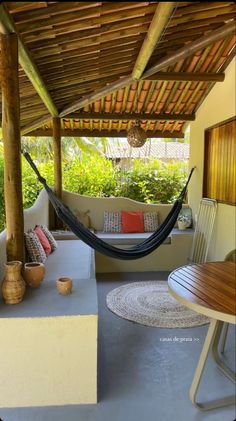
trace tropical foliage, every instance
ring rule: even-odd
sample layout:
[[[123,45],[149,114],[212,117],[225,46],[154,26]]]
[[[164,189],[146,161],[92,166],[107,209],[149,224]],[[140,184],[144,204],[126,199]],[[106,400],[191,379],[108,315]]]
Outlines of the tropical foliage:
[[[113,166],[111,161],[106,159],[104,155],[105,139],[96,139],[94,141],[84,138],[63,138],[62,144],[63,166],[63,188],[69,191],[85,195],[101,197],[113,197],[124,196],[138,201],[150,203],[170,203],[176,198],[183,186],[186,176],[186,170],[185,165],[179,162],[174,162],[166,164],[157,160],[150,160],[147,164],[139,160],[133,161],[132,168],[126,169],[117,166]],[[52,158],[53,154],[52,146],[50,138],[29,138],[24,138],[22,143],[25,150],[29,151],[43,177],[45,177],[49,185],[54,185],[54,175]],[[25,208],[32,206],[36,199],[42,187],[33,171],[24,158],[22,158],[22,175],[23,203]],[[4,162],[0,152],[0,232],[4,226],[4,189],[3,180]]]

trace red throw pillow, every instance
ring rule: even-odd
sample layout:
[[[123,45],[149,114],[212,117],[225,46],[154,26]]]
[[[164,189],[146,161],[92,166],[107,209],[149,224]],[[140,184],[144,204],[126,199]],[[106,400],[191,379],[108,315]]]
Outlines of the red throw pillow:
[[[121,212],[122,226],[122,231],[123,233],[127,233],[144,232],[144,223],[143,212],[140,211],[136,212],[127,212],[123,211]]]
[[[51,246],[46,236],[42,230],[39,226],[36,226],[34,230],[35,233],[39,239],[40,242],[45,252],[46,256],[48,256],[51,252]]]

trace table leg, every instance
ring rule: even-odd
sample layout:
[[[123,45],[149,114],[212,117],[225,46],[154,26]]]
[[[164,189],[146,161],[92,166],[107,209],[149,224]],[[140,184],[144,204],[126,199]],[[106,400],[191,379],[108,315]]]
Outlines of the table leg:
[[[235,373],[226,366],[221,359],[219,355],[219,350],[218,352],[220,338],[224,324],[223,322],[219,321],[218,324],[213,342],[212,347],[212,356],[217,366],[225,375],[227,377],[233,382],[235,383],[236,382],[236,378]]]
[[[223,355],[225,348],[226,342],[228,331],[229,323],[224,323],[224,325],[223,330],[221,343],[220,347],[220,351]]]
[[[207,358],[210,351],[214,343],[215,342],[219,341],[220,334],[222,329],[221,322],[214,319],[211,319],[207,334],[204,343],[200,356],[198,363],[193,379],[191,387],[190,386],[189,396],[193,404],[199,409],[203,410],[207,410],[229,405],[234,404],[235,402],[235,396],[232,396],[221,399],[215,400],[209,402],[201,403],[196,402],[196,396],[204,369]]]

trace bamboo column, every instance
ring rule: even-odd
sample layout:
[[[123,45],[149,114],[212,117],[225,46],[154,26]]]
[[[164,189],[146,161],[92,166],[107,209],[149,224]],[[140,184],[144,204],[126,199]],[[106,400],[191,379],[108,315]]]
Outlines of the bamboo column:
[[[53,153],[54,159],[54,190],[57,196],[57,197],[61,198],[62,196],[62,170],[61,149],[61,123],[60,118],[54,116],[53,121],[53,149],[54,155]],[[56,228],[61,228],[63,224],[59,220],[55,214],[54,223]]]
[[[60,118],[54,116],[53,121],[53,140],[54,162],[54,190],[56,194],[60,199],[62,195],[62,174],[61,153],[61,137],[60,122]]]
[[[24,261],[24,224],[23,211],[22,188],[21,159],[20,117],[19,81],[18,74],[18,40],[16,34],[1,35],[1,77],[2,99],[2,132],[4,144],[4,189],[5,201],[6,221],[7,241],[6,246],[7,260],[17,260]]]

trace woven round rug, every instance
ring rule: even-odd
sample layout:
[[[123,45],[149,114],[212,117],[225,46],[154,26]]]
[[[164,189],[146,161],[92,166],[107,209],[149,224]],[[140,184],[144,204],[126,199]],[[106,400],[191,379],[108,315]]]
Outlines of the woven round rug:
[[[209,323],[209,319],[205,316],[199,314],[191,310],[179,303],[176,299],[172,297],[168,290],[168,285],[166,281],[146,281],[144,282],[134,282],[117,288],[108,293],[106,300],[107,306],[110,310],[121,318],[147,326],[166,328],[185,328],[203,325]]]

